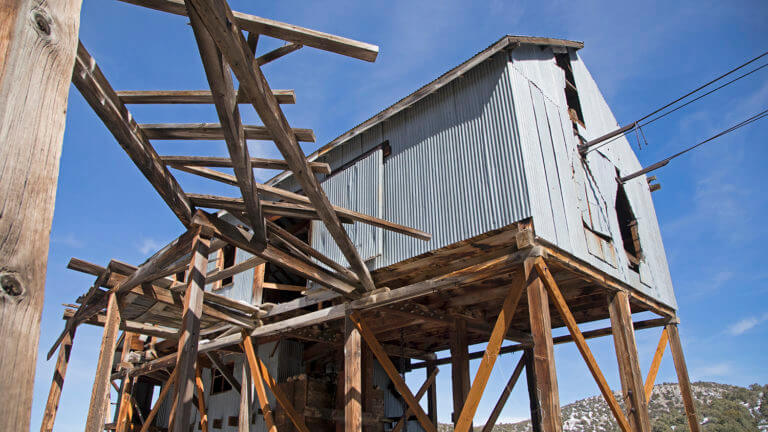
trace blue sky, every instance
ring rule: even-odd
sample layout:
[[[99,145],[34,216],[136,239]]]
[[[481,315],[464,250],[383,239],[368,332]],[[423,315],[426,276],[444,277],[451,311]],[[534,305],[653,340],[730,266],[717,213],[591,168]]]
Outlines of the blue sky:
[[[476,1],[303,2],[287,0],[260,5],[250,0],[231,0],[232,8],[380,45],[380,56],[374,64],[306,48],[263,68],[273,88],[295,88],[298,104],[284,107],[292,126],[314,128],[318,144],[304,146],[307,153],[379,111],[507,34],[555,37],[585,41],[581,54],[621,124],[631,121],[768,48],[768,3],[761,1],[703,2],[556,2]],[[768,158],[768,120],[762,120],[672,162],[656,174],[663,189],[653,194],[680,308],[681,332],[692,379],[740,384],[768,383],[764,343],[768,342],[768,276],[762,247],[768,240],[768,229],[761,216],[768,211],[764,165]],[[45,362],[45,353],[63,326],[61,303],[70,303],[88,288],[93,278],[64,269],[71,256],[105,265],[111,257],[136,264],[182,231],[179,223],[73,87],[70,99],[51,242],[32,418],[33,431],[38,429],[55,361]],[[116,89],[204,89],[207,85],[187,19],[118,2],[84,1],[80,36]],[[637,153],[645,166],[768,108],[768,69],[763,70],[647,128],[648,146]],[[57,431],[80,430],[85,419],[102,329],[84,325],[78,331],[57,420]],[[560,345],[556,350],[562,404],[599,393],[574,346]],[[140,123],[219,121],[210,106],[133,107],[132,112]],[[498,362],[476,418],[486,418],[519,356],[506,355]],[[159,154],[225,155],[223,142],[157,142]],[[589,342],[613,389],[620,389],[611,338]],[[529,416],[523,381],[513,393],[500,420],[520,419]],[[450,370],[446,365],[438,376],[440,421],[448,422],[450,414]],[[660,331],[648,330],[637,333],[642,369],[646,373]],[[223,187],[179,173],[177,177],[188,192],[228,194]],[[657,382],[677,380],[667,352]],[[251,155],[278,157],[272,145],[252,144]],[[415,390],[424,378],[422,371],[409,375],[408,382]],[[243,109],[246,123],[259,122],[252,110]],[[265,38],[260,49],[265,50],[281,44]],[[256,177],[267,180],[274,173],[259,172]]]

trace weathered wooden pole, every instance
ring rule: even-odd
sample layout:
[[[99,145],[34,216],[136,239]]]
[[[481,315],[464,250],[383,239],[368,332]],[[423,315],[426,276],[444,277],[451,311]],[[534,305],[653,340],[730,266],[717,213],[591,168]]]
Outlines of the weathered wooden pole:
[[[456,319],[453,324],[449,340],[451,356],[452,384],[453,412],[451,418],[452,422],[455,425],[462,410],[470,388],[469,356],[468,349],[466,320]]]
[[[0,393],[7,402],[0,420],[0,430],[29,430],[41,314],[43,305],[49,242],[69,90],[78,39],[80,9],[82,0],[0,0],[0,210],[0,333],[0,346],[4,348],[0,361]]]
[[[690,431],[693,432],[700,432],[700,427],[696,413],[690,381],[679,335],[677,324],[673,323],[666,326],[669,338],[670,349],[673,359],[678,378],[678,382],[682,397]]]
[[[362,396],[361,398],[362,381],[361,376],[362,342],[360,333],[348,316],[345,319],[344,367],[344,402],[345,432],[362,432]]]

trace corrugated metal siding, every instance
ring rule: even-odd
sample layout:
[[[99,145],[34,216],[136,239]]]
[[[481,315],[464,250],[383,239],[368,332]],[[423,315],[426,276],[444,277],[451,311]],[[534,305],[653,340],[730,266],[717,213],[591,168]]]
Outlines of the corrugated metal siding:
[[[382,217],[383,158],[380,148],[343,171],[325,180],[321,184],[331,203],[346,208],[377,217]],[[345,229],[348,235],[364,260],[369,260],[382,254],[382,229],[356,222],[350,225],[345,225]],[[316,249],[330,258],[346,266],[348,263],[323,223],[319,221],[313,221],[311,233],[312,237],[311,243]]]

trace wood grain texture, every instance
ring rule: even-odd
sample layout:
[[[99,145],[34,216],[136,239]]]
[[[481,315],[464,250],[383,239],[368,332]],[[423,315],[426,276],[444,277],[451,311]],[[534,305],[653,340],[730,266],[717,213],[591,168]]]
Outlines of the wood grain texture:
[[[0,0],[0,206],[2,213],[0,220],[0,343],[4,350],[0,360],[0,395],[14,403],[5,408],[0,420],[0,430],[29,430],[39,337],[39,326],[43,304],[51,225],[53,215],[71,73],[77,46],[81,0],[62,0],[54,2],[39,0]]]
[[[666,328],[669,338],[670,349],[678,378],[678,381],[689,427],[691,432],[700,432],[700,425],[697,416],[689,377],[678,329],[677,324],[669,324]]]
[[[345,319],[344,330],[345,330],[344,353],[344,432],[362,432],[362,358],[362,342],[360,332],[348,316]]]
[[[220,140],[225,139],[225,134],[220,123],[157,123],[155,124],[141,124],[139,125],[146,137],[153,140]],[[273,140],[274,137],[268,128],[262,126],[250,125],[243,125],[244,131],[245,139],[256,140]],[[316,138],[312,129],[297,128],[292,130],[295,139],[299,142],[315,142]]]

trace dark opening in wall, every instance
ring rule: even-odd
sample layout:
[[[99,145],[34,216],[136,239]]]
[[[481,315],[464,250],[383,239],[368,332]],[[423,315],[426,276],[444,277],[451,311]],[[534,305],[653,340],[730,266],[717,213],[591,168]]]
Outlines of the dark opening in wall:
[[[565,94],[569,112],[569,116],[574,123],[578,123],[585,127],[584,118],[580,103],[578,92],[576,87],[575,80],[571,65],[569,52],[559,54],[555,54],[555,59],[557,64],[565,73],[565,80],[566,84],[565,89]]]
[[[629,268],[635,271],[639,271],[639,265],[642,258],[642,250],[640,245],[637,221],[632,209],[624,188],[623,184],[619,184],[615,204],[623,246],[629,262]]]
[[[228,244],[222,248],[222,254],[223,256],[221,264],[221,268],[224,269],[231,267],[235,265],[236,249],[233,245]],[[222,286],[226,286],[233,283],[233,277],[229,277],[222,280]]]
[[[212,380],[211,383],[211,389],[210,394],[212,395],[221,393],[226,392],[232,389],[231,384],[226,380],[221,372],[218,368],[212,368],[211,371]],[[226,366],[228,368],[230,373],[234,371],[231,364]]]

